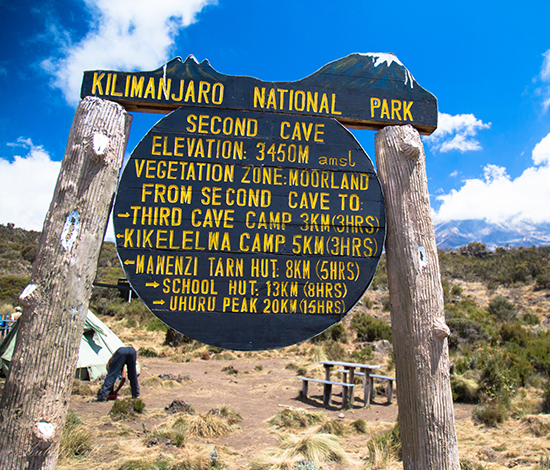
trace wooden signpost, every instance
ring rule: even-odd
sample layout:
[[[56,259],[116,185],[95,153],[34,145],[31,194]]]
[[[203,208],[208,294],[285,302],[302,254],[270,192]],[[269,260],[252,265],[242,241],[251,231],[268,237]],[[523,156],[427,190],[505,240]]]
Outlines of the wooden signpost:
[[[114,210],[117,249],[130,283],[150,309],[169,325],[197,339],[226,348],[249,350],[279,347],[307,339],[341,319],[369,285],[383,247],[386,219],[383,200],[388,208],[386,244],[397,383],[404,466],[405,470],[456,470],[460,467],[449,378],[448,329],[444,322],[443,300],[427,186],[425,158],[419,134],[431,134],[437,126],[437,100],[421,87],[393,54],[351,54],[296,82],[270,82],[221,74],[204,61],[174,59],[154,72],[91,71],[84,74],[81,105],[73,123],[77,139],[70,139],[58,185],[46,222],[31,286],[25,289],[23,320],[0,407],[0,467],[54,469],[68,402],[67,397],[77,359],[78,345],[98,254],[97,235],[106,224],[114,169],[120,164],[126,140],[128,117],[105,100],[116,101],[130,111],[171,113],[152,128],[137,147],[122,175]],[[343,126],[379,130],[375,143],[382,182],[381,186],[368,157]],[[100,199],[97,187],[108,188]],[[114,131],[104,123],[117,121]],[[101,207],[88,208],[91,200]]]
[[[172,328],[200,341],[228,349],[255,350],[287,346],[315,336],[342,318],[361,297],[373,278],[384,243],[385,215],[382,191],[371,161],[353,136],[337,121],[329,118],[190,107],[181,107],[157,123],[135,149],[122,175],[113,213],[118,252],[131,286],[152,312]]]
[[[192,55],[184,61],[180,58],[174,58],[158,70],[147,72],[92,71],[85,72],[80,97],[94,96],[119,102],[131,111],[167,113],[181,106],[195,106],[329,117],[333,117],[348,127],[378,130],[388,125],[411,124],[422,134],[430,134],[437,128],[437,100],[433,95],[421,87],[395,55],[386,53],[372,54],[361,54],[355,53],[329,63],[313,74],[301,80],[293,82],[265,82],[252,77],[232,76],[219,73],[205,60],[199,64]]]

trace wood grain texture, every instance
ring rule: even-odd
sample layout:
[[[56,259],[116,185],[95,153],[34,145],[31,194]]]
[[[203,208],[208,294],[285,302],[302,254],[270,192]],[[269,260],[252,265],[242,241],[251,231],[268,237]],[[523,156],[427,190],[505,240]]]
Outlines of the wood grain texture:
[[[131,116],[118,104],[90,96],[81,101],[76,111],[52,202],[46,217],[30,284],[22,294],[21,301],[24,307],[12,361],[0,404],[0,469],[53,469],[56,463],[61,435],[65,420],[83,328],[100,250],[129,134]]]
[[[398,386],[399,414],[405,470],[456,470],[460,468],[450,380],[449,359],[447,339],[449,332],[444,316],[443,294],[428,191],[424,150],[418,133],[411,125],[387,127],[376,134],[375,147],[377,166],[385,197],[387,216],[386,251],[394,350],[396,362],[396,382]]]

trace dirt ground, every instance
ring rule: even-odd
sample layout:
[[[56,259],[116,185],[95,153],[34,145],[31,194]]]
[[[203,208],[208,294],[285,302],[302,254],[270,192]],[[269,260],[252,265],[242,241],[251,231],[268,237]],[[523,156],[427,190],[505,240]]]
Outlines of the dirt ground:
[[[299,399],[300,382],[295,371],[285,368],[291,361],[287,358],[256,359],[240,358],[232,360],[205,360],[195,359],[187,363],[173,363],[163,358],[139,358],[142,369],[140,381],[152,376],[163,374],[181,375],[189,379],[171,389],[141,387],[141,397],[146,406],[147,414],[127,424],[139,433],[143,431],[143,426],[150,430],[160,421],[165,408],[178,398],[191,405],[197,413],[206,413],[211,409],[224,405],[229,405],[239,412],[243,418],[238,431],[227,437],[214,440],[216,446],[229,446],[237,453],[234,463],[237,468],[244,468],[261,450],[277,445],[277,438],[265,422],[283,407],[303,408],[310,411],[321,411],[331,418],[337,418],[342,414],[348,419],[362,419],[369,423],[374,422],[387,423],[387,428],[391,428],[397,419],[397,402],[387,405],[385,396],[379,395],[370,407],[364,408],[362,401],[362,386],[356,394],[354,408],[347,410],[341,410],[341,390],[336,387],[332,405],[327,410],[322,403],[322,385],[310,384],[308,400]],[[112,402],[91,404],[89,396],[73,395],[70,407],[88,423],[100,427],[105,426],[105,418],[112,406]],[[213,444],[213,440],[196,440],[200,444]],[[232,369],[222,372],[227,367]]]
[[[389,406],[382,391],[378,393],[373,404],[365,408],[362,402],[362,386],[357,387],[354,405],[351,409],[341,410],[341,389],[336,388],[331,407],[325,408],[322,404],[322,385],[310,384],[310,396],[306,401],[300,398],[301,383],[298,379],[294,365],[302,363],[302,358],[281,354],[276,358],[260,353],[246,354],[232,359],[204,359],[192,357],[189,362],[172,362],[169,357],[155,358],[139,358],[142,371],[140,376],[141,396],[146,406],[144,412],[129,420],[114,421],[109,414],[114,402],[92,403],[92,395],[73,394],[69,406],[84,422],[87,429],[93,436],[93,449],[84,456],[59,460],[58,470],[119,470],[127,460],[175,457],[178,449],[161,444],[148,448],[148,435],[171,416],[165,409],[175,400],[182,400],[191,405],[198,415],[223,405],[229,405],[240,413],[243,419],[228,437],[203,439],[190,437],[185,442],[186,453],[218,450],[227,470],[250,470],[250,465],[259,455],[277,446],[279,433],[267,421],[285,407],[302,408],[311,412],[322,412],[329,418],[352,421],[362,419],[367,423],[368,434],[341,438],[345,451],[358,463],[351,466],[322,466],[326,470],[369,469],[373,468],[391,470],[403,468],[401,461],[382,466],[373,466],[367,460],[367,443],[370,438],[392,429],[397,419],[398,397]],[[461,458],[479,466],[465,467],[485,470],[510,468],[538,470],[541,459],[550,454],[550,418],[546,415],[529,416],[511,421],[496,428],[487,428],[472,419],[472,405],[455,404],[455,417]],[[171,380],[158,381],[160,374],[169,374],[184,380],[180,383]],[[322,367],[313,361],[309,374],[323,373]],[[95,393],[99,387],[99,383],[82,387],[90,393]],[[121,397],[129,396],[129,386],[125,384]]]
[[[322,385],[310,384],[308,400],[300,399],[301,384],[295,371],[287,366],[293,362],[293,358],[264,358],[253,357],[228,360],[209,360],[195,359],[185,363],[174,363],[164,358],[139,358],[142,369],[140,382],[147,383],[146,378],[166,374],[186,377],[182,384],[168,389],[158,387],[152,388],[141,385],[141,396],[146,406],[146,412],[132,421],[124,421],[124,426],[132,430],[127,433],[129,438],[146,439],[146,430],[151,431],[166,418],[166,408],[175,400],[182,400],[191,405],[197,413],[203,414],[222,405],[229,405],[240,413],[243,418],[238,430],[227,437],[216,439],[190,439],[194,444],[225,449],[231,456],[230,469],[244,469],[262,452],[277,445],[277,435],[266,422],[284,407],[302,408],[312,412],[322,412],[330,418],[350,420],[364,419],[373,435],[391,429],[397,420],[398,404],[396,398],[390,406],[383,391],[378,392],[374,403],[364,408],[362,386],[358,386],[353,408],[341,410],[341,389],[336,387],[332,405],[326,409],[322,403]],[[108,415],[113,403],[92,403],[90,396],[73,395],[70,406],[101,438],[93,460],[102,460],[106,464],[116,459],[116,455],[110,455],[100,449],[109,447],[109,442],[115,434],[122,434],[120,424],[113,425]],[[367,439],[365,435],[346,439],[345,447],[347,451],[363,457]],[[457,421],[470,420],[472,407],[468,405],[457,405],[455,411]],[[73,461],[71,466],[62,468],[76,468]],[[318,366],[320,374],[323,366]]]

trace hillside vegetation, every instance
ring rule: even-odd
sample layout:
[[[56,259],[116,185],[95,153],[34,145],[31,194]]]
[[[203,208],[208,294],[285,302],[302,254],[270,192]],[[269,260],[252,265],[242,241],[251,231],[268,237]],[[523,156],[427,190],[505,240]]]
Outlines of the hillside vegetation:
[[[476,404],[473,415],[486,424],[497,425],[512,416],[547,411],[550,407],[550,342],[548,300],[550,296],[550,247],[504,248],[488,251],[483,244],[474,242],[458,249],[439,252],[447,322],[452,333],[449,342],[452,365],[452,384],[455,402]],[[346,320],[323,333],[311,341],[320,356],[336,359],[372,360],[378,341],[391,341],[391,334],[386,265],[383,256],[371,287]],[[9,224],[0,226],[0,308],[3,313],[18,305],[18,295],[28,282],[41,233],[19,229]],[[96,313],[122,321],[126,327],[165,332],[167,328],[151,315],[138,299],[129,303],[123,300],[116,289],[95,287],[90,306]],[[114,285],[123,275],[113,242],[103,244],[96,281]],[[182,348],[182,352],[201,349],[195,341],[167,331],[167,343]],[[217,348],[205,348],[201,354],[221,353]],[[395,367],[390,354],[387,366],[388,373]]]

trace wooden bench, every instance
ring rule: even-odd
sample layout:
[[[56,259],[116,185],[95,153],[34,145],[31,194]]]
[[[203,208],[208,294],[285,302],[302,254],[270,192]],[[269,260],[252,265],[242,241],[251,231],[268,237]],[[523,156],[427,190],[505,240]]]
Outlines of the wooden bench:
[[[331,402],[332,394],[332,385],[342,386],[342,408],[345,408],[347,406],[348,396],[347,389],[353,388],[355,384],[351,384],[346,382],[336,382],[327,380],[310,378],[306,377],[296,377],[302,381],[302,394],[303,398],[307,398],[308,394],[308,386],[309,382],[320,383],[324,385],[323,400],[323,406],[329,406]]]
[[[370,397],[374,397],[374,383],[373,379],[386,380],[388,381],[386,394],[387,396],[387,400],[388,404],[392,404],[393,390],[393,383],[395,382],[395,378],[393,377],[377,375],[369,374],[370,380]],[[343,376],[342,381],[347,382],[348,370],[337,370],[337,372],[342,373]],[[355,372],[354,376],[360,376],[364,377],[365,374],[360,372]],[[365,388],[367,386],[365,383]]]
[[[375,375],[370,375],[371,379],[371,387],[373,387],[373,383],[372,379],[387,380],[387,393],[386,391],[388,405],[392,403],[393,391],[393,383],[395,382],[395,378],[394,377]]]

